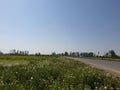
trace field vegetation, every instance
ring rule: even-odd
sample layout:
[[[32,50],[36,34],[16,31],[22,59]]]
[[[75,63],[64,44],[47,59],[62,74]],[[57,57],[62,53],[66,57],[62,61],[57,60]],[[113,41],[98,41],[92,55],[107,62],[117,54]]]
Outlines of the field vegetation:
[[[113,76],[108,73],[105,73],[105,72],[94,68],[84,64],[77,61],[74,61],[70,59],[64,58],[66,57],[50,56],[0,56],[0,90],[120,90],[120,78],[116,77]]]
[[[114,57],[116,58],[108,57],[88,57],[88,59],[97,60],[102,60],[115,61],[120,62],[120,57]],[[85,56],[84,58],[86,58]]]

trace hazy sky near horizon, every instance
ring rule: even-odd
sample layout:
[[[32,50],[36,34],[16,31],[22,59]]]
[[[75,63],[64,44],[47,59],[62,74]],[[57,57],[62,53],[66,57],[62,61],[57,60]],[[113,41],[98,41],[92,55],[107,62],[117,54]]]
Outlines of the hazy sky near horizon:
[[[6,52],[12,49],[27,50],[28,50],[32,53],[38,52],[45,53],[50,53],[54,51],[56,52],[73,51],[77,51],[81,52],[88,51],[98,52],[99,50],[102,54],[103,53],[108,50],[112,49],[120,53],[120,0],[1,0],[0,3],[0,50],[4,52]]]

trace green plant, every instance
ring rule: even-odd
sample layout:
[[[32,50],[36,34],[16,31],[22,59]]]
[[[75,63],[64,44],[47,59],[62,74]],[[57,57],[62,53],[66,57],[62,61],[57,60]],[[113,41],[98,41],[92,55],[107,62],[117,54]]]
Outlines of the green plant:
[[[69,90],[119,90],[120,88],[119,83],[120,85],[120,78],[117,78],[110,75],[108,76],[105,75],[107,74],[103,71],[96,69],[84,64],[77,61],[72,61],[74,60],[63,58],[65,57],[47,56],[14,56],[10,57],[9,55],[9,61],[13,59],[17,62],[24,58],[25,62],[27,61],[29,63],[15,65],[13,61],[13,64],[9,66],[3,66],[5,65],[0,66],[0,89],[5,90],[41,90],[39,89],[46,90]],[[6,57],[1,57],[4,58],[3,60],[5,60]]]

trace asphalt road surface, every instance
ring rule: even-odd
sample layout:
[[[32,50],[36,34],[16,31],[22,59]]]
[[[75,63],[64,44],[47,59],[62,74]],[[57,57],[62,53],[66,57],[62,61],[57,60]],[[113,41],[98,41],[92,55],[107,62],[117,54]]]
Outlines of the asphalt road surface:
[[[95,60],[87,59],[79,58],[67,57],[72,59],[75,60],[82,62],[86,64],[88,64],[97,68],[108,71],[109,72],[116,74],[120,76],[120,62],[111,61],[101,60]]]

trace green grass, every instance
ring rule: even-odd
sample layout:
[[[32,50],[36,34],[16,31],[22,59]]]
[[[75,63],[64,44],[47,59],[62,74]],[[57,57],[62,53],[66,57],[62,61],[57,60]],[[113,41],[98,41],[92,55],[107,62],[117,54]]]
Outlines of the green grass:
[[[98,60],[102,60],[115,61],[120,62],[120,58],[119,57],[117,58],[107,58],[103,57],[105,58],[99,57],[92,57],[88,59]]]
[[[102,71],[91,67],[80,62],[71,60],[72,59],[67,59],[63,57],[44,56],[38,56],[40,57],[34,56],[0,56],[0,63],[4,62],[4,63],[0,65],[0,90],[120,90],[120,79]],[[12,64],[9,66],[7,66],[7,64]],[[18,64],[16,66],[16,62],[20,64]],[[5,64],[6,64],[6,66],[2,65]]]
[[[0,65],[7,66],[16,65],[23,64],[27,64],[31,61],[34,60],[38,61],[36,60],[43,60],[50,59],[48,60],[52,59],[51,56],[0,56]]]

